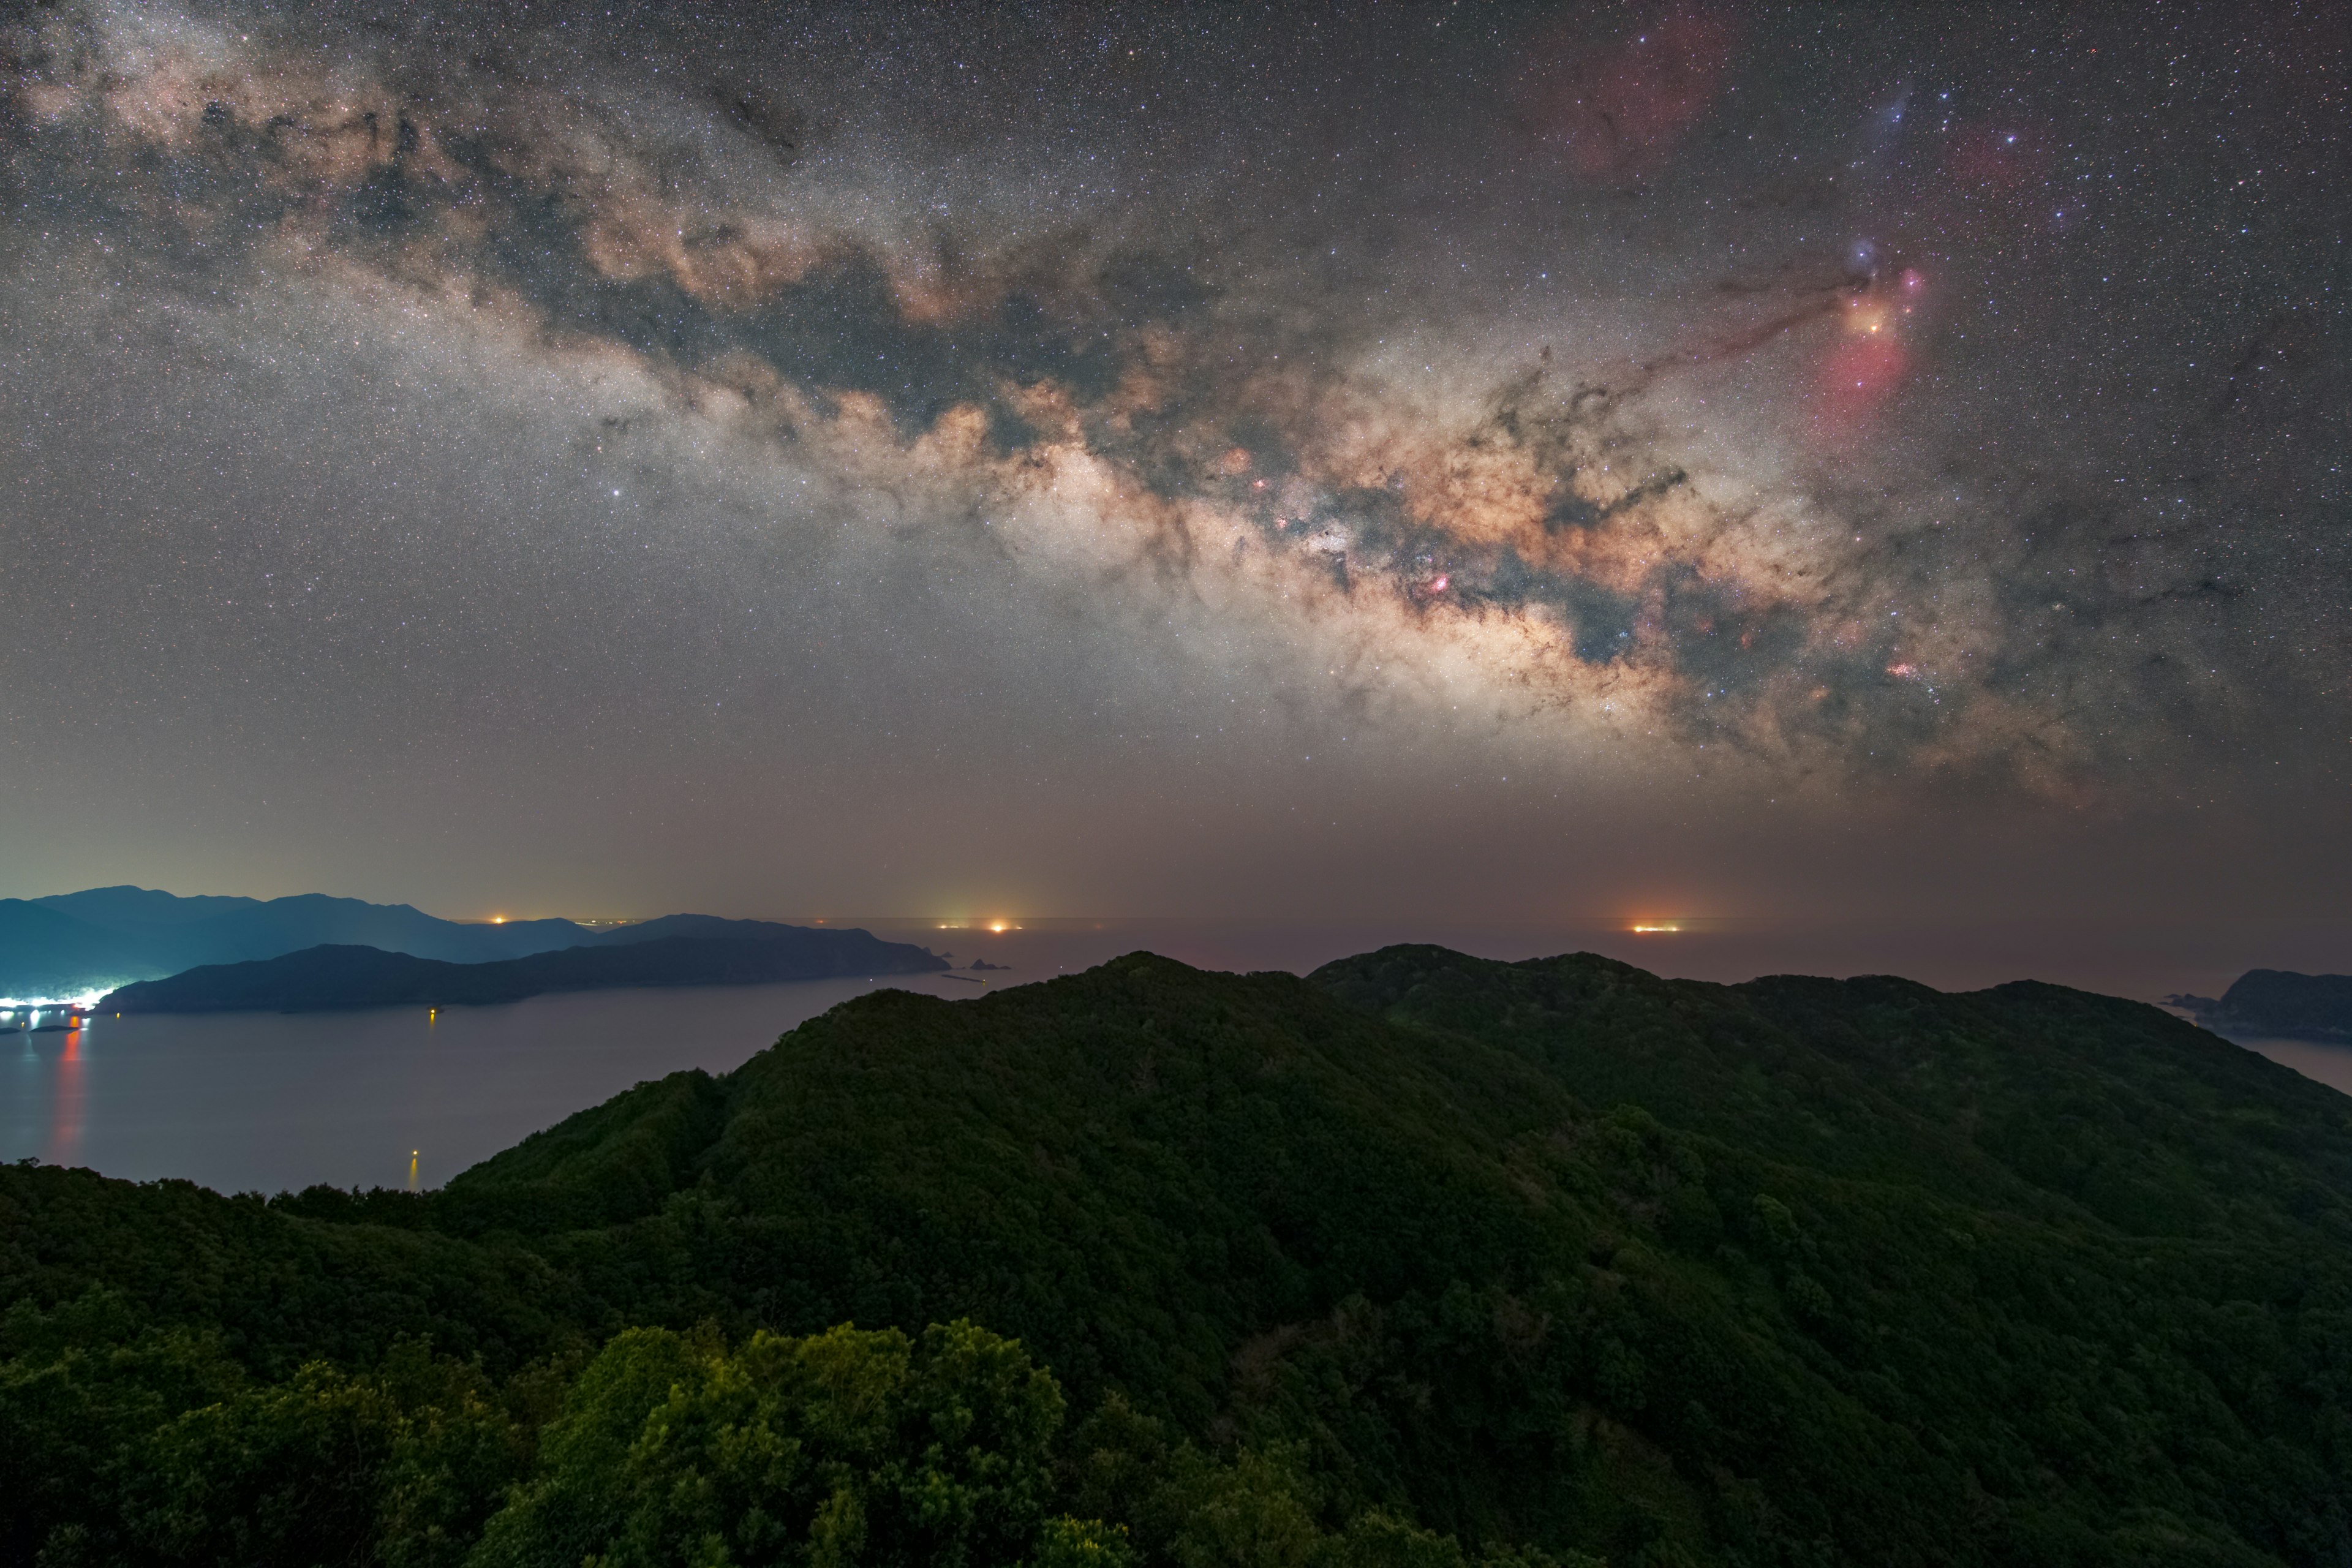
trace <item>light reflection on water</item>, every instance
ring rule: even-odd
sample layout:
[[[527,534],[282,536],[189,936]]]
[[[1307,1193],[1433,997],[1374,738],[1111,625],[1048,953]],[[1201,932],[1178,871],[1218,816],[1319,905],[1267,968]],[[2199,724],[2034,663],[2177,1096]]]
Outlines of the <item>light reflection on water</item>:
[[[495,1006],[293,1015],[96,1017],[79,1032],[0,1035],[0,1160],[36,1157],[136,1179],[182,1176],[224,1191],[271,1191],[310,1184],[406,1186],[412,1149],[426,1186],[635,1083],[688,1067],[728,1071],[797,1024],[877,984],[863,979],[775,985],[577,993]],[[2009,923],[1973,930],[1688,927],[1674,934],[1633,933],[1630,921],[1514,928],[1426,922],[1324,926],[1276,922],[1026,920],[1006,930],[865,920],[877,934],[1008,967],[878,982],[959,1001],[1147,948],[1206,968],[1307,970],[1332,959],[1401,941],[1432,942],[1496,959],[1593,950],[1668,974],[1727,981],[1769,973],[1904,973],[1950,990],[2025,976],[2150,1000],[2175,989],[2215,994],[2245,967],[2342,968],[2342,932],[2248,934],[2243,952],[2228,949],[2210,933],[2037,930]],[[2352,1094],[2352,1047],[2250,1039],[2244,1045]]]
[[[53,1068],[52,1111],[48,1145],[42,1157],[48,1163],[69,1165],[78,1163],[84,1117],[84,1060],[81,1049],[87,1026],[71,1027],[61,1035],[62,1045]]]
[[[0,1122],[0,1159],[38,1158],[137,1180],[181,1176],[223,1191],[273,1191],[322,1182],[341,1185],[406,1185],[414,1149],[422,1184],[429,1186],[535,1131],[643,1080],[689,1067],[731,1069],[793,1025],[874,986],[864,979],[788,985],[607,992],[547,996],[499,1006],[444,1009],[435,1020],[421,1007],[345,1013],[100,1016],[73,1033],[16,1033]],[[918,976],[910,988],[948,992],[947,983]]]

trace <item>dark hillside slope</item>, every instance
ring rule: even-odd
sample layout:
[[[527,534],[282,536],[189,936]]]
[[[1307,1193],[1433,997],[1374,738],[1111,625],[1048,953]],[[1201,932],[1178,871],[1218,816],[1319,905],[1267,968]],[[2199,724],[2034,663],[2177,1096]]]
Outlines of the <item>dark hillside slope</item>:
[[[132,1184],[26,1163],[0,1168],[0,1300],[23,1310],[74,1302],[96,1285],[121,1295],[134,1327],[151,1323],[217,1334],[230,1352],[260,1375],[284,1378],[310,1357],[368,1365],[402,1336],[430,1338],[446,1349],[507,1369],[550,1352],[598,1321],[593,1306],[537,1257],[519,1248],[482,1247],[417,1226],[422,1207],[406,1194],[382,1194],[374,1217],[398,1220],[399,1226],[314,1222],[250,1194],[230,1198],[183,1181]],[[18,1352],[21,1331],[0,1316],[0,1346]]]
[[[1620,1563],[2341,1563],[2352,1558],[2352,1261],[2344,1244],[2348,1104],[2151,1010],[2038,986],[1951,997],[1893,981],[1673,984],[1595,958],[1494,965],[1433,949],[1392,949],[1298,978],[1205,973],[1147,955],[965,1003],[881,992],[805,1024],[732,1075],[677,1074],[566,1121],[422,1197],[315,1191],[267,1205],[29,1167],[0,1168],[0,1298],[45,1313],[95,1286],[119,1292],[130,1323],[223,1330],[268,1376],[305,1354],[364,1365],[428,1314],[496,1374],[632,1322],[806,1332],[845,1321],[910,1330],[965,1315],[1021,1341],[1071,1392],[1060,1507],[1127,1523],[1150,1563],[1318,1561],[1266,1550],[1217,1557],[1179,1545],[1188,1439],[1283,1482],[1331,1530],[1383,1509],[1464,1540],[1601,1553]]]
[[[677,1283],[646,1309],[677,1320],[745,1300],[786,1325],[969,1313],[1023,1336],[1077,1385],[1150,1389],[1183,1419],[1317,1435],[1351,1482],[1457,1528],[1537,1529],[1601,1473],[1633,1489],[1643,1452],[1674,1455],[1685,1477],[1720,1467],[1813,1504],[1807,1528],[1897,1557],[1964,1518],[1971,1487],[2057,1477],[2067,1514],[2117,1488],[2152,1506],[2184,1492],[2127,1479],[2135,1468],[2175,1477],[2189,1453],[2123,1458],[2081,1442],[2084,1411],[2125,1409],[2189,1445],[2244,1442],[2243,1492],[2205,1489],[2217,1513],[2262,1497],[2258,1441],[2224,1382],[2204,1374],[2168,1409],[2121,1371],[2157,1346],[2189,1368],[2231,1366],[2237,1310],[2340,1336],[2324,1306],[2348,1284],[2340,1255],[2311,1268],[2301,1252],[2342,1233],[2343,1198],[2312,1208],[2308,1187],[2352,1150],[2343,1100],[2150,1009],[2037,986],[1953,998],[1900,982],[1677,985],[1597,959],[1506,967],[1425,951],[1364,960],[1396,975],[1418,962],[1451,977],[1470,1010],[1414,1047],[1277,976],[1207,977],[1147,958],[966,1006],[883,997],[808,1025],[721,1086],[674,1080],[629,1119],[545,1135],[452,1183],[448,1223],[530,1228],[653,1212],[667,1187],[727,1214],[723,1255],[679,1256],[679,1216],[548,1242],[585,1277]],[[1581,1419],[1622,1423],[1631,1450],[1574,1462],[1523,1436]],[[1529,970],[1578,1032],[1576,1051],[1530,1048]],[[2026,1132],[2045,1106],[2075,1163],[2055,1167]],[[1450,1300],[1479,1325],[1450,1349],[1428,1315]],[[1644,1507],[1705,1513],[1705,1498],[1658,1484]],[[1395,1388],[1446,1388],[1442,1415],[1411,1413]],[[1661,1103],[1697,1141],[1608,1104]],[[2327,1489],[2310,1454],[2282,1468]],[[1519,1008],[1517,1040],[1480,1027]]]
[[[1505,964],[1427,947],[1398,947],[1337,962],[1316,973],[1313,982],[1394,1022],[1469,1035],[1538,1060],[1588,1100],[1638,1102],[1672,1125],[1715,1137],[1762,1156],[1833,1174],[1900,1184],[2055,1220],[2097,1218],[2132,1233],[2236,1235],[2247,1226],[2352,1244],[2352,1100],[2151,1006],[2029,982],[1956,995],[1886,976],[1841,982],[1779,975],[1732,986],[1669,981],[1591,953]]]
[[[442,1224],[544,1235],[589,1215],[604,1225],[667,1213],[662,1171],[685,1194],[719,1204],[758,1247],[694,1261],[672,1276],[678,1298],[651,1304],[675,1317],[746,1302],[780,1323],[975,1316],[1047,1346],[1063,1377],[1151,1387],[1190,1419],[1207,1419],[1221,1399],[1236,1325],[1250,1331],[1325,1312],[1347,1296],[1572,1266],[1578,1240],[1512,1179],[1508,1157],[1569,1115],[1570,1097],[1525,1062],[1467,1040],[1433,1047],[1280,975],[1209,976],[1140,955],[1084,975],[964,1004],[887,992],[808,1023],[723,1082],[723,1121],[690,1074],[637,1091],[627,1118],[573,1119],[461,1175],[448,1184]],[[592,1278],[606,1267],[655,1277],[627,1232],[550,1239]]]

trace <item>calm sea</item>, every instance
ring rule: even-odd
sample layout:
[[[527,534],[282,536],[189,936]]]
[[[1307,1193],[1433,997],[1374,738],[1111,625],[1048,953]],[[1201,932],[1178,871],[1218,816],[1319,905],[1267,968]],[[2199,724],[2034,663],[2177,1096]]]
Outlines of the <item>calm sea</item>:
[[[1950,990],[2029,976],[2150,1001],[2177,989],[2213,994],[2248,966],[2345,970],[2352,951],[2342,931],[2250,933],[2085,932],[2012,923],[1969,929],[1753,929],[1682,921],[1682,930],[1635,934],[1616,924],[1565,924],[1536,929],[1463,925],[1326,926],[1238,921],[1047,921],[989,925],[866,920],[849,923],[1004,968],[973,973],[774,985],[571,994],[495,1006],[294,1015],[99,1017],[73,1033],[0,1034],[0,1159],[37,1158],[135,1179],[182,1177],[224,1191],[408,1184],[430,1186],[532,1132],[635,1083],[689,1067],[730,1070],[798,1023],[880,984],[962,1000],[1145,948],[1208,968],[1307,970],[1332,959],[1398,941],[1427,941],[1501,959],[1580,950],[1601,952],[1664,973],[1728,982],[1767,973],[1900,973]],[[2243,1042],[2322,1082],[2352,1094],[2352,1048],[2289,1042]]]

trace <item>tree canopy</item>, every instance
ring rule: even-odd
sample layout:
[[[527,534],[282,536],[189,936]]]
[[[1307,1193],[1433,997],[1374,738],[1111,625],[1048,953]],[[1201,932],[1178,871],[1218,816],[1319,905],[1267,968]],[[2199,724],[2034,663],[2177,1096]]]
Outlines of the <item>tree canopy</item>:
[[[2335,1563],[2352,1542],[2352,1101],[2155,1009],[2041,985],[1951,996],[1895,980],[1679,984],[1588,955],[1504,964],[1405,947],[1296,976],[1208,974],[1147,955],[965,1003],[880,992],[803,1025],[731,1075],[674,1074],[542,1131],[428,1194],[314,1189],[266,1201],[30,1165],[0,1168],[0,1540],[23,1562],[1139,1563]]]

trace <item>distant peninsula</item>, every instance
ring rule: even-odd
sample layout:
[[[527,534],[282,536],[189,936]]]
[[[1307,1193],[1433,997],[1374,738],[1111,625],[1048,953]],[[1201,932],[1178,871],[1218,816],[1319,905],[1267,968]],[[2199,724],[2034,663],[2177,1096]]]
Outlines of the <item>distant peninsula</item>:
[[[2258,968],[2242,974],[2219,999],[2184,994],[2167,998],[2168,1004],[2190,1013],[2200,1026],[2222,1034],[2301,1039],[2327,1043],[2352,1044],[2352,974],[2310,974]]]
[[[132,981],[169,976],[196,967],[271,958],[323,944],[354,944],[458,963],[487,963],[607,941],[622,932],[601,932],[559,918],[468,924],[437,919],[406,905],[376,905],[352,899],[306,893],[272,900],[215,896],[179,897],[159,890],[119,886],[27,900],[0,899],[0,996],[60,998],[104,992]]]
[[[326,944],[264,960],[198,967],[166,978],[137,982],[109,993],[93,1010],[121,1013],[303,1012],[407,1005],[482,1005],[517,1001],[540,994],[614,988],[768,984],[858,975],[897,974],[944,971],[948,962],[918,946],[883,941],[860,929],[814,930],[767,922],[709,921],[723,934],[660,936],[648,941],[566,948],[509,960],[459,964],[359,945]]]

